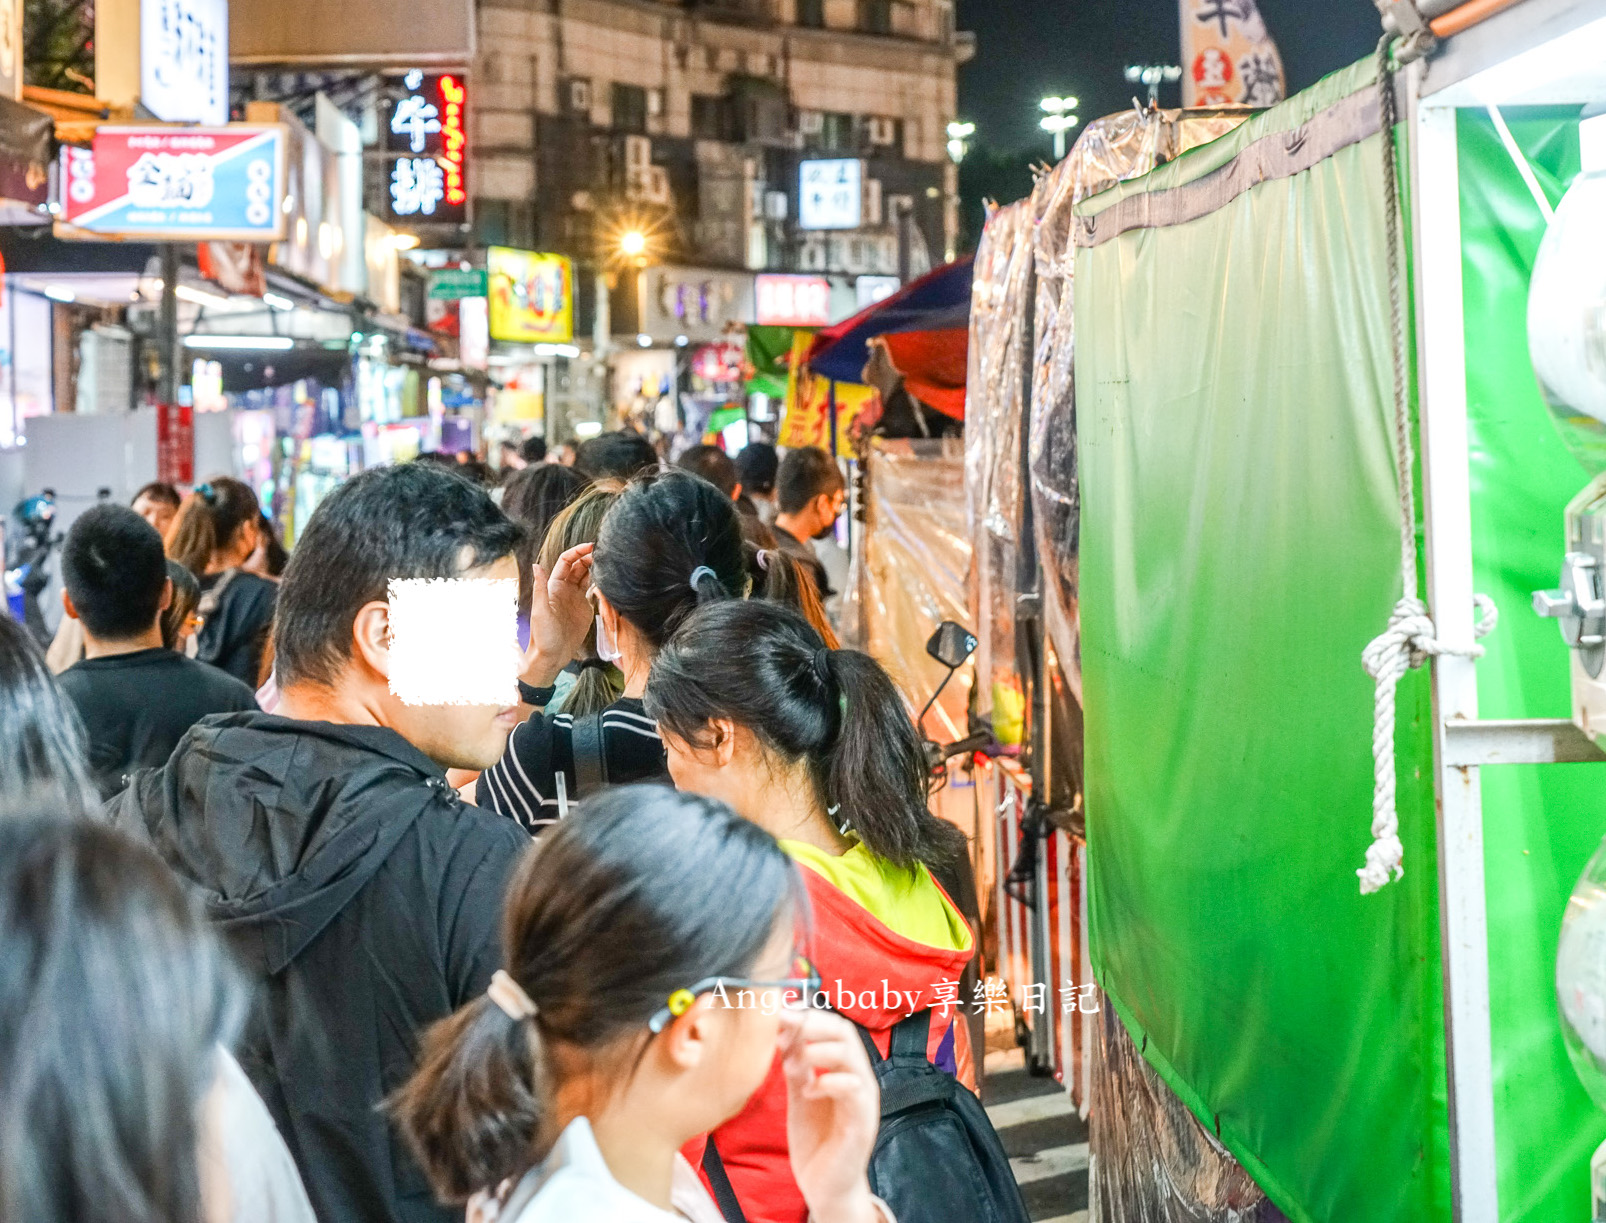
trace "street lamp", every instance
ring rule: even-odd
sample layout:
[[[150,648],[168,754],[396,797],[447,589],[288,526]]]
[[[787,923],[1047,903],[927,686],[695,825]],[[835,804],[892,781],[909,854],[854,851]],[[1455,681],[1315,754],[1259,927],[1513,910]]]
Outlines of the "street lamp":
[[[951,159],[956,164],[961,163],[968,150],[969,139],[975,132],[975,124],[957,121],[948,123],[946,130],[948,138],[947,149]]]
[[[641,256],[645,253],[648,241],[646,234],[639,230],[632,229],[621,234],[619,241],[620,252],[627,257],[633,259]]]
[[[1075,112],[1079,104],[1077,97],[1045,97],[1040,103],[1040,109],[1046,113],[1040,124],[1042,129],[1054,135],[1056,161],[1063,160],[1066,154],[1066,133],[1080,122]]]
[[[1161,83],[1174,83],[1180,79],[1182,72],[1181,66],[1169,65],[1130,65],[1125,70],[1125,78],[1129,83],[1146,85],[1149,91],[1149,99],[1151,107],[1158,105],[1159,92]]]

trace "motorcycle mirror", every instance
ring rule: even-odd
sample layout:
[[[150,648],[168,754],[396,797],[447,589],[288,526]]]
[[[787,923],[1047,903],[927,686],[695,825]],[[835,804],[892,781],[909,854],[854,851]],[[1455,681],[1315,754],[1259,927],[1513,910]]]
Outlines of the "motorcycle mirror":
[[[974,653],[978,644],[977,638],[960,624],[952,621],[943,621],[928,641],[926,647],[928,654],[951,671],[958,668]]]

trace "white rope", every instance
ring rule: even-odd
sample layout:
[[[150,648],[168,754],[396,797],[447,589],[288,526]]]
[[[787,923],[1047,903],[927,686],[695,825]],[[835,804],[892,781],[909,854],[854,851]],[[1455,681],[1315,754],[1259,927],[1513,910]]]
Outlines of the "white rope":
[[[1395,741],[1397,687],[1408,670],[1421,666],[1427,657],[1451,654],[1472,658],[1482,657],[1484,648],[1476,644],[1463,648],[1451,648],[1438,641],[1426,606],[1415,596],[1405,596],[1395,606],[1386,631],[1368,645],[1361,656],[1364,668],[1376,681],[1372,746],[1374,761],[1373,843],[1366,852],[1366,866],[1357,870],[1362,894],[1372,894],[1403,875],[1403,847],[1397,832]],[[1481,614],[1473,634],[1480,639],[1490,634],[1498,621],[1498,611],[1492,600],[1482,594],[1473,596]]]
[[[1362,895],[1371,894],[1403,876],[1403,846],[1398,835],[1397,772],[1395,753],[1396,699],[1398,684],[1408,670],[1421,666],[1427,658],[1451,654],[1475,659],[1485,652],[1478,644],[1452,649],[1439,641],[1429,611],[1418,595],[1415,509],[1413,489],[1414,458],[1410,430],[1403,335],[1404,307],[1400,281],[1400,200],[1394,139],[1396,113],[1390,38],[1385,36],[1379,46],[1379,96],[1382,124],[1387,252],[1392,329],[1396,476],[1400,518],[1402,597],[1392,610],[1387,629],[1362,652],[1362,665],[1376,682],[1372,744],[1374,761],[1373,842],[1366,852],[1366,865],[1357,870]],[[1498,622],[1498,609],[1486,595],[1473,595],[1481,616],[1474,630],[1475,640],[1488,636]]]

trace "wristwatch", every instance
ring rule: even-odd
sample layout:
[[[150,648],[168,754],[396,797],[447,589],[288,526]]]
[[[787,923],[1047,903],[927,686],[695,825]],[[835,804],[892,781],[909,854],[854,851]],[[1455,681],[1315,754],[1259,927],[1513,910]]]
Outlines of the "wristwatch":
[[[534,687],[520,679],[518,683],[518,689],[521,700],[525,703],[537,708],[542,708],[552,699],[556,686]]]

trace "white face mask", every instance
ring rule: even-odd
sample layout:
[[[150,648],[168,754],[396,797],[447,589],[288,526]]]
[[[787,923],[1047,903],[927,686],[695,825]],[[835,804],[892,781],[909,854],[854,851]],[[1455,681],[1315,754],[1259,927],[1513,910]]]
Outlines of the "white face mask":
[[[622,657],[622,653],[619,649],[613,634],[608,630],[603,617],[599,611],[596,618],[595,634],[597,655],[602,661],[612,663],[620,661]]]

